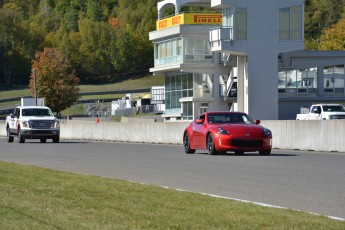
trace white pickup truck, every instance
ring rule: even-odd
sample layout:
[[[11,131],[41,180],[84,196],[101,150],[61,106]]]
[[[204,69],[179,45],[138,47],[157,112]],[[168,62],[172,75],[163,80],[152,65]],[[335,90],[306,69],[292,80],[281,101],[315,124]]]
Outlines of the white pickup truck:
[[[59,120],[54,116],[52,112],[48,107],[44,106],[19,106],[15,108],[14,113],[6,117],[6,127],[8,142],[13,142],[14,136],[18,137],[18,143],[24,143],[26,139],[40,139],[41,143],[45,143],[47,139],[52,139],[53,143],[58,143],[60,138],[60,127]]]
[[[341,119],[345,119],[345,107],[339,104],[316,104],[311,106],[309,110],[305,110],[308,112],[306,113],[297,114],[296,119],[297,120],[320,120]]]

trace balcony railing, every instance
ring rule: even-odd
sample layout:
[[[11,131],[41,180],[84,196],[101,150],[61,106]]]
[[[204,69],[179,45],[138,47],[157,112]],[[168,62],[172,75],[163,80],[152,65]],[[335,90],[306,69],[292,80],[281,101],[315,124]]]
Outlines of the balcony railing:
[[[155,59],[154,65],[156,68],[159,67],[166,67],[171,66],[176,64],[185,63],[195,63],[212,62],[212,55],[210,54],[184,54],[186,55],[181,55],[168,57]]]
[[[233,41],[234,39],[234,31],[233,27],[227,27],[221,26],[219,27],[211,28],[210,31],[210,38],[211,46],[212,46],[216,43],[218,46],[220,42],[221,41]]]

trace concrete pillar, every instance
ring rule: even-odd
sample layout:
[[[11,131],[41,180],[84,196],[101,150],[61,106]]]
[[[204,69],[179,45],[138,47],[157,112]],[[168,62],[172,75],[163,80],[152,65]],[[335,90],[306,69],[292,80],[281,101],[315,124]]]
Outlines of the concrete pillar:
[[[238,56],[237,63],[237,72],[238,70],[237,77],[237,107],[238,111],[243,112],[248,112],[248,94],[247,90],[248,84],[248,77],[246,71],[246,56]]]
[[[319,66],[318,68],[317,66],[317,95],[319,96],[323,96],[324,94],[324,76],[323,71],[324,73],[324,68],[323,66]]]

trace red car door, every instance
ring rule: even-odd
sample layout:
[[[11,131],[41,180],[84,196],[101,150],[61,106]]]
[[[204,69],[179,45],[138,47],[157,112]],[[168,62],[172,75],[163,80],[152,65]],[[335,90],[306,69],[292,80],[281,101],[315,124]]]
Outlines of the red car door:
[[[205,139],[204,135],[205,131],[205,115],[202,115],[194,121],[193,128],[193,142],[195,146],[195,148],[200,149],[200,148],[204,148],[205,144]],[[201,121],[200,120],[204,121],[202,123],[198,123],[197,121]]]

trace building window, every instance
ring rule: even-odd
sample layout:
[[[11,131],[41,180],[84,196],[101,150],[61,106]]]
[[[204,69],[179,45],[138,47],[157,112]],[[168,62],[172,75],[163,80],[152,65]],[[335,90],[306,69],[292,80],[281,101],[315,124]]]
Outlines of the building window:
[[[247,40],[247,9],[245,8],[236,8],[235,25],[235,39],[238,40]]]
[[[193,63],[208,62],[212,61],[212,53],[210,44],[209,40],[196,38],[185,37],[184,39],[185,49],[184,58],[186,63]]]
[[[182,112],[181,109],[181,103],[179,102],[180,98],[187,97],[193,97],[193,74],[191,73],[176,73],[178,74],[174,74],[166,76],[165,81],[165,90],[166,114],[179,114]]]
[[[324,67],[323,76],[324,74],[324,94],[326,95],[343,96],[344,94],[344,65],[339,65],[335,66],[332,66]]]
[[[222,14],[222,25],[225,27],[233,27],[233,14],[232,10],[233,8],[229,7],[231,8],[227,8],[223,9]]]
[[[303,19],[302,17],[303,13],[302,9],[302,5],[298,5],[300,6],[295,6],[283,8],[279,9],[279,40],[302,40],[303,35],[302,33],[303,29],[302,27]]]
[[[316,67],[314,68],[304,69],[288,71],[279,72],[278,75],[278,93],[281,95],[291,96],[302,95],[316,95],[317,93],[317,69]]]
[[[208,111],[208,103],[200,103],[200,114],[204,113]]]
[[[176,39],[165,40],[167,41],[157,42],[155,45],[155,66],[164,66],[182,62],[182,51],[181,53],[182,47],[182,38],[174,38]]]
[[[183,105],[183,109],[182,120],[193,120],[193,103],[191,102],[184,102]]]

